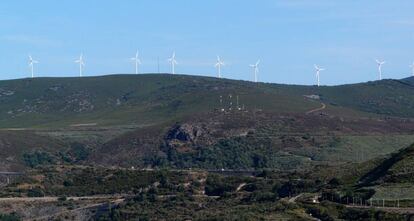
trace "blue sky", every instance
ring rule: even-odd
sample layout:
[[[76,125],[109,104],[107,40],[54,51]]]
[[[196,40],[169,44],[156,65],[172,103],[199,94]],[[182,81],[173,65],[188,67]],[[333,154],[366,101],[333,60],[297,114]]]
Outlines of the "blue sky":
[[[272,0],[210,0],[206,1],[184,0],[124,0],[120,1],[86,0],[41,0],[37,1],[21,0],[3,0],[0,9],[0,79],[22,78],[30,75],[26,57],[30,54],[40,62],[35,68],[36,76],[77,76],[78,68],[74,61],[82,51],[86,59],[85,75],[99,75],[117,73],[134,73],[134,66],[128,59],[135,55],[136,48],[140,50],[142,62],[141,72],[157,72],[157,60],[159,56],[161,72],[168,72],[170,68],[166,59],[176,50],[178,64],[175,71],[185,74],[216,76],[214,65],[216,55],[220,55],[226,64],[222,71],[225,78],[253,80],[252,70],[247,66],[260,58],[261,62],[259,77],[259,81],[295,84],[315,84],[314,62],[326,68],[321,77],[321,84],[333,85],[378,79],[374,58],[379,58],[387,61],[383,68],[384,78],[402,78],[410,75],[409,64],[414,61],[414,1],[358,0]]]

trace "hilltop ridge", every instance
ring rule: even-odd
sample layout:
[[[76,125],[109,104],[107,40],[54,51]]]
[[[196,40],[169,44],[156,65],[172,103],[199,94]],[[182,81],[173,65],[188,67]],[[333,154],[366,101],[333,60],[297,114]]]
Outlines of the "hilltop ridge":
[[[162,123],[173,118],[188,116],[198,113],[206,113],[219,109],[228,109],[230,104],[249,109],[259,109],[267,112],[282,113],[301,113],[320,107],[322,100],[330,110],[335,110],[339,114],[350,115],[378,114],[397,117],[413,117],[414,100],[412,78],[400,80],[386,80],[355,84],[335,86],[307,86],[264,83],[256,83],[244,81],[185,75],[155,74],[141,74],[139,75],[113,75],[93,77],[71,78],[44,78],[24,79],[0,81],[0,122],[3,128],[18,127],[58,127],[74,125],[116,125],[131,124],[142,125]]]

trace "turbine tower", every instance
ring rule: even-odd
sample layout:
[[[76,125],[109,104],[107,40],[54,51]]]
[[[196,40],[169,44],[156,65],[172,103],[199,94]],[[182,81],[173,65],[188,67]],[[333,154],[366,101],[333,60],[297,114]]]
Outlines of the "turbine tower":
[[[377,59],[375,60],[378,66],[379,78],[379,80],[382,80],[382,66],[385,62],[386,61],[381,61]]]
[[[29,56],[29,65],[31,69],[31,77],[34,78],[34,64],[38,63],[38,61],[34,60],[30,54]]]
[[[83,68],[85,65],[84,58],[83,60],[83,55],[81,52],[79,59],[74,61],[76,62],[74,63],[79,63],[79,76],[82,77],[82,74]]]
[[[221,67],[225,65],[223,61],[222,62],[219,56],[217,56],[217,64],[216,62],[215,67],[217,67],[217,70],[218,78],[221,78]]]
[[[414,76],[414,62],[409,66],[412,70],[412,76]]]
[[[319,88],[320,84],[320,71],[324,71],[326,69],[319,67],[319,66],[315,64],[314,66],[316,70],[317,85]]]
[[[254,65],[250,65],[250,67],[252,67],[254,71],[254,82],[258,82],[258,78],[257,77],[259,70],[258,66],[260,62],[260,60],[258,60]]]
[[[168,62],[171,64],[172,68],[172,74],[175,74],[175,65],[178,64],[176,60],[175,59],[175,52],[173,52],[172,57],[168,59]]]
[[[140,59],[139,58],[139,52],[138,49],[135,55],[136,56],[131,58],[131,59],[135,64],[135,74],[138,74],[138,68],[141,63]]]

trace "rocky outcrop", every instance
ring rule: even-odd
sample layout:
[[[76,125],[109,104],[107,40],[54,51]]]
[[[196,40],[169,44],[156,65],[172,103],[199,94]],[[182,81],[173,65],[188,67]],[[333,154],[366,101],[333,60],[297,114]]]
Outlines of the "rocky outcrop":
[[[202,126],[183,123],[185,124],[176,124],[172,127],[168,131],[165,136],[164,140],[167,146],[174,148],[180,151],[187,152],[193,149],[201,142],[206,139],[207,131]]]
[[[176,124],[169,130],[166,136],[167,141],[168,140],[176,140],[184,142],[190,142],[194,143],[197,139],[199,137],[203,134],[202,128],[198,126],[196,126],[188,124],[184,124],[180,125],[181,124]]]

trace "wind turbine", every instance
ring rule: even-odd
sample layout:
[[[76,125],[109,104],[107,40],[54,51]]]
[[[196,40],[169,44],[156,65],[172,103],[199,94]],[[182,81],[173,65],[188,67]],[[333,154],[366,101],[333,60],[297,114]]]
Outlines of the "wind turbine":
[[[30,54],[29,56],[29,65],[31,69],[31,77],[34,78],[34,64],[38,63],[38,61],[34,60]]]
[[[258,82],[257,76],[259,71],[258,64],[259,66],[260,60],[258,60],[254,65],[250,65],[250,68],[251,66],[254,70],[254,82]]]
[[[175,52],[173,52],[172,57],[168,59],[168,62],[171,64],[172,68],[172,74],[175,74],[175,65],[178,64],[176,60],[175,59]]]
[[[381,61],[377,59],[375,60],[378,66],[379,78],[379,80],[382,80],[382,66],[385,62],[386,61]]]
[[[217,67],[218,78],[221,78],[221,67],[225,65],[223,61],[222,62],[219,56],[217,56],[217,64],[216,62],[215,67]]]
[[[319,88],[320,84],[320,71],[324,71],[326,69],[319,67],[319,66],[315,64],[314,66],[316,70],[317,85]]]
[[[74,61],[76,62],[74,63],[79,63],[79,76],[82,77],[82,74],[83,68],[85,65],[84,58],[83,60],[83,55],[81,52],[79,59]]]
[[[412,76],[414,76],[414,62],[409,66],[412,70]]]
[[[138,74],[138,67],[141,63],[140,59],[139,58],[139,52],[138,49],[136,53],[134,58],[133,56],[131,59],[134,63],[135,61],[135,74]]]

